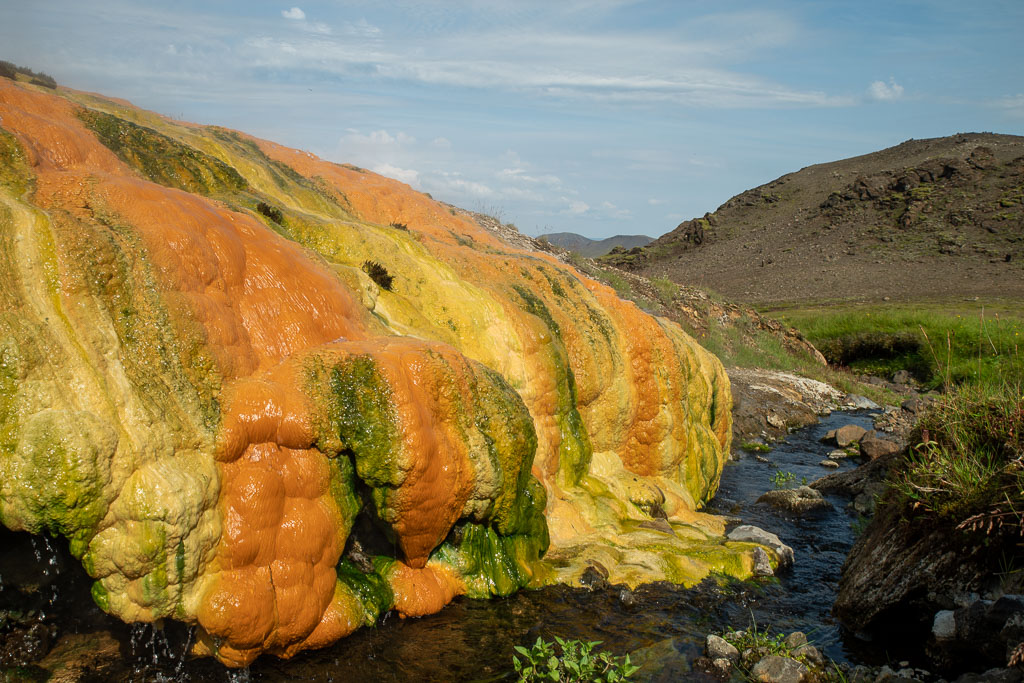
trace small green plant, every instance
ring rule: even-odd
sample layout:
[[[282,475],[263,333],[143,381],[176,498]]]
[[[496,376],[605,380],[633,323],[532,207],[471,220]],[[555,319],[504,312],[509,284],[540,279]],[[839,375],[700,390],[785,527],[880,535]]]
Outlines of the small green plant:
[[[771,477],[771,481],[775,489],[780,489],[787,488],[791,483],[795,481],[796,477],[794,473],[788,471],[776,470]]]
[[[404,231],[408,232],[409,230],[408,226],[404,223],[395,221],[390,223],[390,227],[395,229]]]
[[[539,637],[531,648],[516,645],[515,650],[523,659],[513,655],[513,665],[521,682],[543,681],[578,682],[603,682],[610,683],[629,679],[640,668],[631,664],[629,655],[618,657],[604,651],[594,651],[601,641],[568,640],[555,636],[556,644]]]
[[[757,453],[764,453],[769,452],[773,449],[770,445],[759,442],[743,442],[740,447],[745,451]]]
[[[373,281],[382,288],[388,291],[392,291],[394,276],[391,275],[384,266],[374,261],[368,260],[363,263],[362,268]]]

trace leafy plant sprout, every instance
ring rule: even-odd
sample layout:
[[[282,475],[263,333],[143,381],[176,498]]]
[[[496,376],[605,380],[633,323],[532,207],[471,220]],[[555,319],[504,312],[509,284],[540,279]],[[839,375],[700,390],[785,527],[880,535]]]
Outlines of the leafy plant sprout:
[[[568,640],[555,636],[555,643],[547,642],[540,636],[531,648],[516,645],[515,650],[523,659],[513,655],[513,665],[521,682],[543,681],[612,683],[628,679],[640,669],[631,664],[629,655],[618,657],[604,651],[594,651],[601,641]],[[560,653],[556,654],[556,644]]]

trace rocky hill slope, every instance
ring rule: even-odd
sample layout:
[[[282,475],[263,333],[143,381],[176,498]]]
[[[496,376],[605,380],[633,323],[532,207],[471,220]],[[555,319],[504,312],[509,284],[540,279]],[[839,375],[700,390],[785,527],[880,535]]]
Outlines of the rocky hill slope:
[[[752,572],[754,545],[725,541],[723,520],[696,511],[714,492],[730,445],[731,393],[721,364],[668,319],[652,317],[551,255],[527,251],[497,238],[469,216],[389,179],[232,131],[177,122],[96,95],[0,80],[0,523],[13,530],[64,537],[92,578],[95,602],[128,622],[171,618],[199,626],[196,649],[239,667],[265,651],[284,656],[332,642],[392,608],[407,616],[434,612],[458,594],[483,597],[554,581],[575,581],[588,568],[627,585],[658,578],[691,584],[713,570],[743,577]]]
[[[892,148],[846,160],[811,166],[735,196],[712,213],[683,223],[645,247],[607,256],[610,263],[652,277],[665,276],[680,282],[709,288],[729,298],[755,303],[865,298],[903,300],[960,296],[1024,297],[1024,137],[983,133],[924,140],[910,140]]]
[[[644,246],[651,242],[655,239],[645,235],[618,235],[600,240],[593,240],[582,235],[568,232],[541,234],[538,239],[562,248],[570,250],[588,258],[594,258],[607,254],[616,248],[627,249]]]

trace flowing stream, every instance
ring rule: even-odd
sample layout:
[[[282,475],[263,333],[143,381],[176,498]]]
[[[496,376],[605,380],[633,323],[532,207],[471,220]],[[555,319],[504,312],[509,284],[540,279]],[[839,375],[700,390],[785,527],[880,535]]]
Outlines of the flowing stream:
[[[845,638],[830,614],[843,561],[854,540],[855,516],[848,512],[846,499],[829,497],[834,509],[797,517],[754,502],[773,486],[772,477],[777,471],[793,473],[795,486],[832,472],[819,464],[832,449],[818,441],[827,430],[851,423],[870,428],[869,414],[837,412],[811,427],[792,434],[766,456],[768,463],[744,452],[724,470],[720,491],[708,509],[775,533],[795,550],[795,566],[764,582],[732,582],[720,587],[709,581],[691,590],[664,583],[645,586],[633,591],[609,586],[592,591],[558,586],[489,601],[458,599],[436,616],[402,620],[389,613],[375,629],[363,629],[327,649],[303,653],[288,661],[265,656],[245,670],[229,672],[212,660],[185,660],[182,655],[192,633],[177,623],[158,633],[151,627],[128,627],[108,618],[80,619],[78,639],[101,638],[104,629],[120,654],[80,672],[80,680],[185,681],[479,681],[512,680],[511,663],[514,645],[529,645],[539,636],[597,640],[616,654],[630,653],[633,662],[642,666],[636,680],[672,681],[690,678],[693,659],[701,655],[706,634],[728,628],[745,629],[752,625],[774,631],[804,631],[823,652],[836,661],[859,661],[873,657]],[[856,460],[839,460],[842,470],[855,468]],[[54,564],[45,556],[40,563]]]

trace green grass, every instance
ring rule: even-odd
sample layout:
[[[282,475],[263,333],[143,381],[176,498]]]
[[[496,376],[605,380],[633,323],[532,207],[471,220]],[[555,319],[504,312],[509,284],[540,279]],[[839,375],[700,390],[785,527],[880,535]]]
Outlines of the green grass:
[[[915,428],[910,442],[914,445],[908,458],[907,467],[893,483],[898,500],[909,513],[926,515],[942,520],[959,529],[1009,535],[1017,541],[1024,514],[1024,388],[1019,384],[1003,384],[970,383],[946,394]]]
[[[970,302],[874,305],[844,305],[784,310],[771,314],[800,330],[831,362],[843,365],[855,371],[889,376],[898,370],[908,370],[929,389],[970,383],[997,384],[1005,380],[1018,381],[1023,377],[1021,347],[1024,343],[1024,304],[1013,303],[990,307]]]

